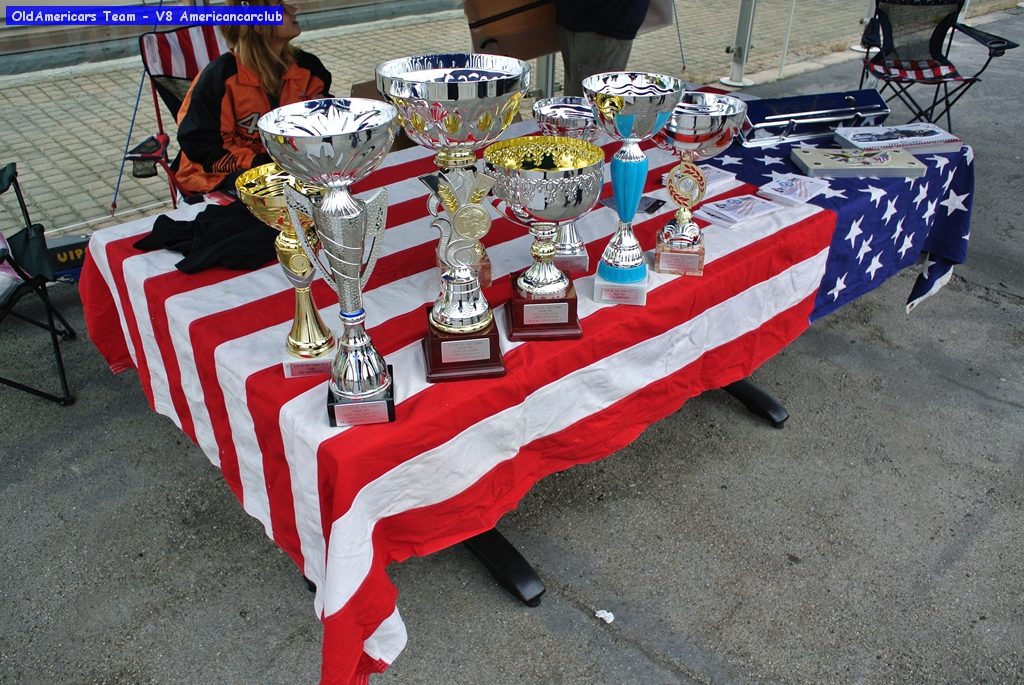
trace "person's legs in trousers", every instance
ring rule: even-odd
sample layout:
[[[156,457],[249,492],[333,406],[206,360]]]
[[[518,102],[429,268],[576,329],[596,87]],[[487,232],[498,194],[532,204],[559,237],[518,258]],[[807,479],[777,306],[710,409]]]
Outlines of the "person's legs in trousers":
[[[584,78],[597,73],[625,70],[631,50],[632,41],[613,38],[590,32],[570,32],[559,26],[559,34],[564,70],[564,95],[569,96],[583,96],[581,83]]]

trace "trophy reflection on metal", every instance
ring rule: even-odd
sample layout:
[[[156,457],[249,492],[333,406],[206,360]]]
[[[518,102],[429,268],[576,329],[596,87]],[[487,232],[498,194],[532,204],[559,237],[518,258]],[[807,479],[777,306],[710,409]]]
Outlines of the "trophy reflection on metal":
[[[650,73],[610,72],[587,77],[582,83],[583,89],[590,101],[597,123],[610,135],[624,143],[611,160],[611,178],[616,211],[619,218],[617,230],[603,252],[595,281],[595,300],[628,304],[645,304],[647,271],[644,253],[631,227],[641,200],[648,170],[648,161],[639,144],[655,135],[668,121],[684,90],[684,81],[670,76]]]
[[[587,141],[564,137],[530,136],[494,143],[484,151],[485,168],[497,178],[493,193],[503,202],[505,216],[528,227],[534,239],[531,249],[533,264],[516,278],[513,298],[506,306],[509,338],[513,340],[558,339],[579,338],[581,334],[575,290],[568,277],[553,262],[556,250],[554,241],[558,227],[589,212],[599,199],[603,183],[604,153],[599,147]]]
[[[502,376],[505,372],[492,312],[481,289],[490,283],[490,262],[480,241],[490,229],[491,216],[482,203],[495,180],[476,171],[476,151],[493,142],[512,122],[531,78],[529,64],[514,58],[483,54],[432,54],[393,60],[376,66],[377,90],[398,108],[400,123],[411,140],[436,152],[435,163],[440,172],[420,178],[431,191],[427,206],[440,235],[437,252],[441,275],[441,290],[428,314],[428,334],[424,342],[428,382]]]
[[[685,92],[665,127],[654,138],[655,143],[661,148],[680,157],[680,163],[667,174],[666,184],[670,197],[679,207],[673,219],[657,234],[654,269],[666,273],[701,275],[703,270],[704,248],[702,233],[692,219],[692,210],[704,197],[707,185],[706,178],[696,163],[721,153],[731,144],[744,122],[747,108],[745,102],[732,96],[698,92]]]
[[[299,237],[313,266],[335,289],[339,297],[342,328],[331,370],[327,399],[329,420],[332,426],[394,421],[394,390],[391,371],[365,332],[362,291],[379,256],[387,208],[387,191],[381,188],[366,202],[353,197],[348,188],[376,168],[387,154],[397,133],[395,108],[378,100],[352,99],[316,99],[275,109],[259,119],[258,124],[266,150],[281,167],[304,184],[326,188],[320,199],[285,185],[285,193],[293,225],[301,223],[301,214],[312,217],[319,241],[329,261],[326,268],[300,231]]]
[[[289,378],[329,372],[332,364],[330,353],[334,347],[334,340],[330,330],[322,320],[311,295],[311,284],[315,277],[314,269],[305,253],[289,214],[285,196],[285,187],[291,184],[307,195],[319,196],[323,190],[314,187],[304,186],[273,162],[246,171],[236,179],[236,193],[254,216],[270,227],[279,231],[275,244],[275,251],[285,275],[294,287],[295,309],[292,325],[285,342],[286,353],[283,363],[284,375]],[[315,247],[318,243],[311,219],[305,217],[298,229],[304,232],[306,241]]]
[[[564,96],[544,99],[536,101],[533,106],[533,115],[542,133],[547,136],[561,136],[594,142],[601,133],[594,119],[594,114],[587,98],[574,96]],[[555,253],[554,262],[557,267],[571,273],[586,273],[589,269],[589,255],[584,242],[577,232],[573,220],[559,224],[555,241]]]

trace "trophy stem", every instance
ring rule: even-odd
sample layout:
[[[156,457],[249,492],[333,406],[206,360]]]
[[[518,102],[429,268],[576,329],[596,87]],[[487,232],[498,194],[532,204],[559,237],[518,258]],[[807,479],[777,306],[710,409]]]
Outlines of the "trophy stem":
[[[585,252],[585,243],[577,232],[573,221],[568,221],[558,226],[555,241],[555,253],[559,256],[575,256]]]
[[[569,278],[554,265],[555,248],[554,239],[557,229],[554,223],[536,223],[530,226],[530,233],[535,237],[530,249],[534,260],[532,265],[516,279],[517,287],[523,294],[536,297],[559,296],[565,293],[569,285]]]
[[[631,224],[638,209],[647,175],[649,162],[636,141],[627,140],[611,161],[611,174],[614,196],[619,222],[616,232],[605,248],[598,269],[599,275],[608,281],[619,283],[633,283],[647,280],[646,264],[642,248],[633,232]]]
[[[365,314],[361,311],[353,315],[340,315],[343,328],[338,341],[338,352],[333,362],[329,385],[331,392],[336,398],[369,400],[386,393],[392,382],[383,358],[375,349],[364,327]]]
[[[621,221],[628,223],[632,222],[638,209],[642,197],[644,185],[646,181],[649,164],[637,141],[627,140],[623,146],[613,157],[611,163],[611,177],[617,212]]]
[[[289,354],[298,358],[309,359],[321,356],[330,350],[334,343],[332,333],[321,318],[311,296],[310,284],[313,278],[313,269],[301,246],[296,233],[290,226],[281,231],[275,240],[275,250],[279,261],[295,292],[295,308],[291,329],[286,340],[286,348]]]
[[[477,275],[472,269],[466,266],[456,266],[444,269],[441,275],[441,291],[430,312],[430,323],[439,330],[448,333],[475,333],[483,330],[493,322],[493,313],[483,295]]]

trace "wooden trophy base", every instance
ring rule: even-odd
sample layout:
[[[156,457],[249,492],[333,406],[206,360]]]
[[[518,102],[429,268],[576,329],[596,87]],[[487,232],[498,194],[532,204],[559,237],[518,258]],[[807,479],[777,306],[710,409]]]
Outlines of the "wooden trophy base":
[[[583,335],[577,312],[577,298],[574,286],[570,284],[565,294],[560,297],[545,298],[524,296],[516,287],[512,298],[505,306],[509,340],[517,341],[578,339]]]
[[[393,381],[383,396],[370,400],[352,400],[344,398],[335,398],[329,387],[327,391],[327,405],[329,422],[332,427],[351,426],[367,424],[390,422],[395,421],[395,390],[393,369],[391,365],[387,365],[388,373]]]
[[[494,321],[484,330],[471,334],[452,334],[435,329],[429,319],[431,308],[429,304],[426,308],[428,319],[427,335],[423,340],[426,368],[426,378],[429,383],[486,378],[495,378],[504,376],[506,372],[503,362],[498,337],[498,329]]]

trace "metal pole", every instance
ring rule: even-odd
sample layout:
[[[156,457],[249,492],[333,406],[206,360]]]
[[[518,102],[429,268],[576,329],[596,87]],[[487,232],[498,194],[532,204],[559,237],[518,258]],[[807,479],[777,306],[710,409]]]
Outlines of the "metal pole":
[[[780,58],[780,63],[778,75],[779,80],[783,78],[784,70],[789,43],[796,6],[796,0],[791,0],[791,4],[782,52]]]
[[[553,97],[555,86],[555,54],[548,54],[538,58],[537,63],[537,86],[542,98],[548,98]]]
[[[720,82],[726,85],[737,87],[752,86],[754,81],[744,78],[744,69],[751,46],[753,23],[756,0],[741,0],[740,10],[738,19],[735,43],[726,50],[733,55],[731,70],[729,77],[720,78]]]
[[[860,20],[860,24],[864,26],[871,20],[874,15],[874,8],[875,0],[868,0],[866,13],[865,17]],[[867,53],[868,49],[859,43],[850,46],[850,50],[857,52]]]

